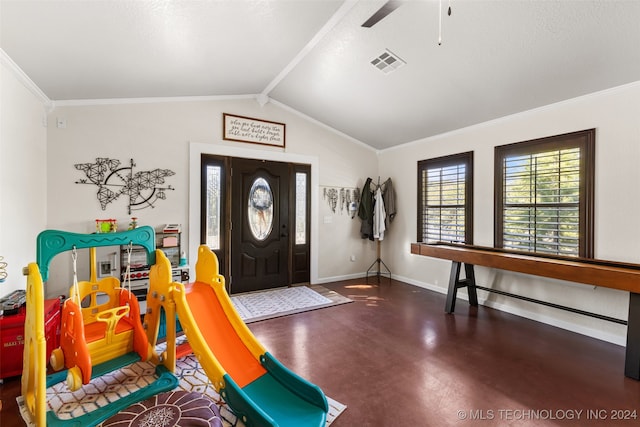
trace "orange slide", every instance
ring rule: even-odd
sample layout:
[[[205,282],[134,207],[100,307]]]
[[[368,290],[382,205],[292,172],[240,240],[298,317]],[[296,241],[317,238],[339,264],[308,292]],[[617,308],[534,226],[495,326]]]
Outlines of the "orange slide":
[[[150,271],[150,296],[147,300],[148,313],[145,319],[150,342],[155,344],[160,310],[166,311],[167,351],[161,358],[169,370],[175,370],[176,349],[175,344],[176,325],[168,320],[178,318],[193,351],[214,386],[236,414],[249,426],[280,427],[324,427],[328,410],[326,397],[319,387],[294,374],[270,354],[257,340],[237,313],[225,289],[224,277],[218,274],[218,257],[205,245],[199,247],[195,282],[187,285],[171,282],[171,268],[168,260],[161,251],[156,251],[156,263]]]
[[[239,386],[243,387],[267,372],[243,343],[228,319],[212,288],[206,284],[196,282],[185,286],[186,299],[196,325],[202,325],[199,329],[207,346],[214,354],[220,363]]]

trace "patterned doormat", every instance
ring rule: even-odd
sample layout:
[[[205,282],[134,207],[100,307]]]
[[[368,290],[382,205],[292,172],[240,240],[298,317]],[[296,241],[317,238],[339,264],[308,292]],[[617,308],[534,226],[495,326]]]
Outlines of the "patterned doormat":
[[[70,391],[64,381],[48,388],[46,397],[48,410],[53,412],[59,420],[68,422],[72,419],[81,416],[122,398],[151,383],[157,378],[155,374],[155,366],[148,362],[138,362],[93,379],[90,384],[85,385],[75,392]],[[193,354],[177,360],[175,376],[180,380],[176,391],[196,392],[207,396],[215,402],[225,427],[245,427],[244,423],[232,412],[208,379],[195,356]],[[330,424],[348,407],[328,397],[329,409],[326,427]],[[18,401],[24,420],[30,425],[26,416],[23,399],[18,396]],[[164,351],[164,344],[159,344],[157,351]],[[184,342],[185,336],[179,338],[177,344]]]
[[[240,316],[246,323],[250,323],[274,318],[333,306],[353,302],[352,300],[322,286],[318,285],[299,286],[231,295],[231,299]]]

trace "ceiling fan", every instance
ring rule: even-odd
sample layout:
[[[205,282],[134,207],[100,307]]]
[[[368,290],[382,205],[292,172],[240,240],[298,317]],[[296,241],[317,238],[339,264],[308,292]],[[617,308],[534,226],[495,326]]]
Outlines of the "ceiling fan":
[[[401,6],[403,2],[398,0],[389,0],[360,26],[364,27],[369,28],[373,26],[392,12],[400,6]]]
[[[404,3],[404,1],[398,0],[388,0],[385,4],[366,20],[361,26],[366,28],[370,28],[372,27]],[[439,12],[438,16],[439,22],[439,28],[438,45],[441,45],[442,41],[442,0],[439,0]],[[452,15],[451,0],[449,0],[449,4],[447,12],[448,17]]]

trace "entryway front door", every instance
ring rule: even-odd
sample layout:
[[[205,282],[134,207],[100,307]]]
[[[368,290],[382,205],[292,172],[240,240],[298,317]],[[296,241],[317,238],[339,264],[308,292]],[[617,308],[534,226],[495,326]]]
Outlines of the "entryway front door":
[[[232,158],[231,186],[232,202],[231,216],[232,220],[231,239],[231,293],[238,293],[287,286],[291,283],[289,275],[290,244],[289,229],[289,165],[286,163],[238,158]]]

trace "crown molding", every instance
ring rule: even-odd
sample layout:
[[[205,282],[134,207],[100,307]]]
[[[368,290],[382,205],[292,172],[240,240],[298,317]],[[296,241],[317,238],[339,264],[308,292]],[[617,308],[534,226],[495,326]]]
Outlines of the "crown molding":
[[[217,101],[245,99],[255,99],[255,95],[221,95],[217,96],[187,96],[165,97],[124,98],[87,99],[65,100],[54,101],[55,107],[86,106],[113,105],[138,104],[157,103],[182,102],[194,102]]]
[[[4,50],[0,48],[0,63],[10,71],[11,71],[18,81],[22,84],[50,111],[54,108],[54,104],[52,100],[47,97],[46,95],[31,79],[9,56]]]

